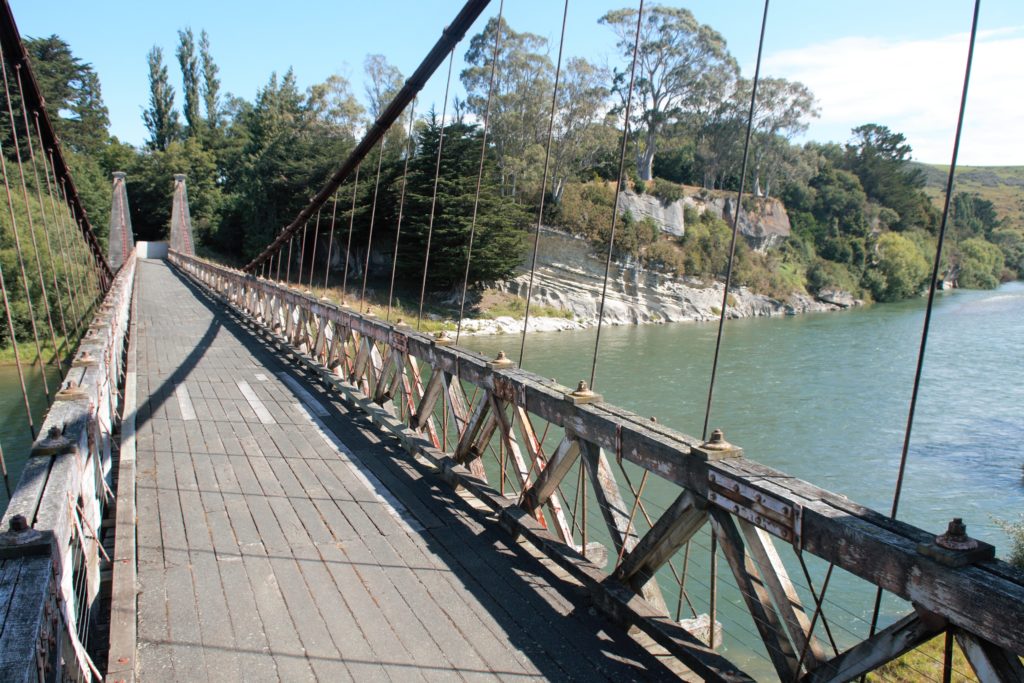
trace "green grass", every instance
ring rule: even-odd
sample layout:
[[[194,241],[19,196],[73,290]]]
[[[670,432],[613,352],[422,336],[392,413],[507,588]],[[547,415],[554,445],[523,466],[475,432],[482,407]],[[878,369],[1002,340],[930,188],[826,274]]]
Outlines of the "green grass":
[[[38,358],[36,347],[33,340],[18,342],[18,348],[21,364],[25,366],[36,363]],[[41,334],[39,339],[44,364],[56,366],[53,344],[49,336]],[[77,346],[78,340],[72,337],[70,347],[63,336],[58,335],[56,339],[62,362],[69,358]],[[15,350],[9,343],[4,348],[0,348],[0,365],[15,365]]]
[[[510,297],[509,299],[497,303],[479,311],[478,316],[483,319],[493,319],[501,317],[524,318],[526,310],[525,299],[518,297]],[[530,310],[531,317],[545,317],[573,319],[574,315],[569,311],[548,306],[533,304]]]
[[[954,193],[963,192],[972,192],[993,203],[999,217],[1005,219],[1009,225],[1024,229],[1024,166],[1002,166],[998,167],[968,166],[958,166],[955,178]],[[919,164],[918,166],[925,174],[926,183],[925,191],[941,209],[948,173],[948,166],[937,164]]]
[[[942,680],[945,635],[941,634],[899,658],[881,667],[866,678],[870,681],[895,681],[899,683],[909,683],[924,680]],[[954,642],[953,651],[953,666],[952,681],[979,681],[959,646]]]

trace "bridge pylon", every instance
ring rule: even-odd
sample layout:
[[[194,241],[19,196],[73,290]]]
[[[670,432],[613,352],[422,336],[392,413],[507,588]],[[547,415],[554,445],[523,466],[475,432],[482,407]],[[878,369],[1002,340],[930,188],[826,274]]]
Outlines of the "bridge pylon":
[[[113,174],[113,191],[108,244],[108,262],[112,270],[116,272],[128,258],[134,248],[134,240],[125,182],[126,174],[116,170]]]
[[[174,188],[170,232],[170,250],[189,255],[194,255],[192,231],[186,184],[186,176],[182,174],[174,174]]]

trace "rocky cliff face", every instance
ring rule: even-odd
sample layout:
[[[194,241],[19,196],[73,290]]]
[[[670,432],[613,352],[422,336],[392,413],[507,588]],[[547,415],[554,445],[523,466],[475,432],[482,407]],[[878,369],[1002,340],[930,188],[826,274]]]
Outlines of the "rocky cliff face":
[[[723,283],[707,285],[693,278],[680,279],[626,265],[612,263],[604,319],[606,324],[629,324],[659,322],[716,320],[720,314]],[[598,318],[604,272],[604,261],[592,254],[587,242],[550,229],[542,229],[533,294],[533,302],[571,312],[578,323],[593,323]],[[743,287],[732,290],[727,313],[730,318],[782,315],[814,311],[837,310],[841,305],[816,301],[809,297],[792,297],[789,301],[781,302],[749,291]],[[530,274],[524,273],[511,280],[496,284],[500,290],[525,298]]]
[[[637,194],[631,191],[625,191],[620,198],[620,206],[623,211],[629,211],[637,218],[646,217],[655,222],[663,232],[677,236],[685,235],[684,208],[689,207],[699,215],[709,212],[731,224],[736,197],[727,193],[697,191],[678,201],[666,204],[651,194]],[[754,249],[764,251],[781,243],[791,232],[791,225],[784,205],[777,199],[750,198],[751,208],[740,213],[739,231]],[[687,193],[692,192],[694,188],[687,188]]]

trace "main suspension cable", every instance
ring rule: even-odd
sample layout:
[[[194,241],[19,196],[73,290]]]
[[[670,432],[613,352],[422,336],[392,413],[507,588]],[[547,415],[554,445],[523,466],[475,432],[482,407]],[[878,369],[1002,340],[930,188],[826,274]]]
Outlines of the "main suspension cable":
[[[433,228],[436,209],[438,187],[446,121],[445,121],[450,87],[454,54],[453,47],[449,56],[449,64],[443,104],[439,136],[432,196],[428,225],[428,231],[422,279],[421,291],[416,330],[420,329],[422,322],[430,255]]]
[[[914,419],[923,371],[924,362],[945,238],[964,119],[978,25],[980,0],[975,0],[964,76],[951,160],[946,182],[944,204],[937,241],[916,365],[911,398],[907,418],[898,471],[891,509],[890,518],[896,519],[902,491]],[[877,626],[883,589],[879,587],[876,594],[871,625],[870,634],[874,635]]]
[[[590,378],[590,387],[594,388],[604,311],[606,301],[608,282],[613,253],[619,200],[621,194],[626,152],[629,134],[629,125],[635,80],[635,76],[643,14],[644,0],[640,0],[638,10],[637,21],[626,104],[623,123],[623,133],[616,179],[616,189],[613,203],[610,235],[603,282]]]
[[[455,341],[457,345],[460,338],[464,314],[475,233],[478,215],[478,211],[487,147],[488,128],[495,78],[502,27],[503,7],[505,0],[501,0],[497,17],[494,45],[488,88],[488,92],[482,124],[481,148],[471,222],[465,271]]]
[[[765,0],[763,11],[754,77],[752,87],[747,126],[736,205],[733,211],[733,227],[719,319],[703,427],[702,432],[702,439],[707,439],[718,365],[725,321],[727,312],[729,291],[732,280],[735,252],[738,236],[739,215],[742,208],[742,200],[745,183],[753,125],[767,17],[769,6],[769,0]]]
[[[522,334],[518,364],[522,368],[525,350],[533,287],[534,284],[541,229],[545,204],[546,191],[553,134],[554,121],[556,112],[559,87],[569,0],[565,0],[563,14],[555,76],[552,93],[551,108],[547,136],[537,223],[532,252],[530,273],[526,299]]]

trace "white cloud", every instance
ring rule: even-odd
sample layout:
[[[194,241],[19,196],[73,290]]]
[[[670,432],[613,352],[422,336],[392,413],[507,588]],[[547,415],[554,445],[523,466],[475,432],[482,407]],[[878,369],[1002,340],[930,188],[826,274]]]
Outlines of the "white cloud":
[[[812,123],[806,138],[846,142],[851,128],[866,123],[879,123],[905,135],[913,148],[915,159],[935,163],[950,162],[968,43],[966,33],[932,39],[899,41],[865,37],[848,37],[799,49],[777,52],[765,58],[764,73],[804,82],[818,97],[822,118]],[[958,163],[962,165],[1024,165],[1024,70],[1020,67],[1024,50],[1024,26],[979,32],[974,56],[963,135]]]

